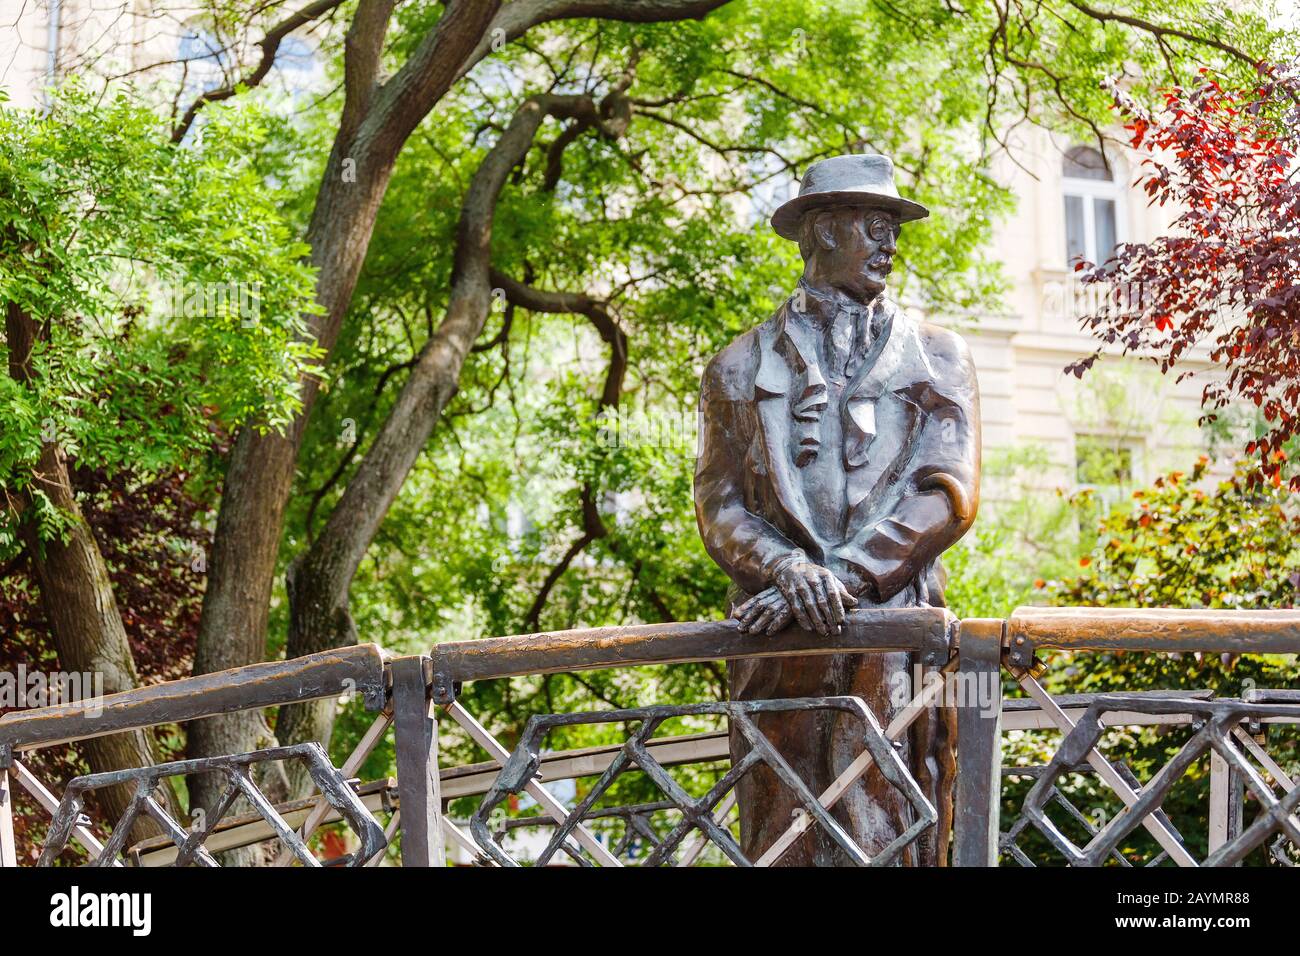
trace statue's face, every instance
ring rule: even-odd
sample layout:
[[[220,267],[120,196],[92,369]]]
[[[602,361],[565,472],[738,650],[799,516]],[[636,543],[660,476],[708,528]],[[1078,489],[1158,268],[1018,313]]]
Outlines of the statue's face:
[[[885,210],[848,207],[829,211],[818,217],[814,227],[816,275],[820,281],[838,288],[850,296],[861,299],[874,297],[883,291],[897,250],[896,243],[900,228],[896,217]]]

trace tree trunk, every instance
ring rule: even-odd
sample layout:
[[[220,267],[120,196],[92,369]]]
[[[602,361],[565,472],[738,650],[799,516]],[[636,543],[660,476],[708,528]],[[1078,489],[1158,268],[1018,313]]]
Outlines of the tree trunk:
[[[112,591],[105,562],[75,500],[63,456],[54,444],[45,444],[40,458],[38,487],[72,522],[65,541],[37,542],[35,528],[29,528],[26,537],[45,612],[52,629],[61,667],[66,671],[102,677],[103,693],[110,694],[135,688],[140,685],[130,647]],[[157,756],[146,730],[89,739],[78,744],[95,773],[154,765]],[[134,785],[124,785],[100,791],[97,797],[105,824],[113,824],[123,815],[135,791]],[[142,839],[163,832],[151,819],[139,818],[133,828],[133,839]],[[159,794],[160,801],[175,815],[174,797],[166,787]]]
[[[333,347],[351,299],[396,157],[408,134],[450,87],[460,66],[486,30],[499,4],[490,1],[456,4],[446,12],[403,70],[380,88],[377,71],[392,0],[362,0],[345,41],[346,97],[344,111],[317,197],[307,236],[312,264],[319,270],[316,297],[324,312],[308,317],[309,334],[327,356]],[[227,469],[200,622],[194,673],[200,674],[261,661],[265,654],[268,615],[285,509],[291,491],[301,436],[317,395],[318,381],[310,376],[302,381],[302,411],[286,434],[261,434],[247,427],[237,437]],[[261,714],[245,713],[198,721],[189,730],[188,753],[192,758],[255,750],[268,733]],[[191,805],[210,807],[218,796],[214,780],[191,779]]]
[[[303,410],[285,435],[243,428],[236,439],[227,468],[202,607],[194,668],[195,675],[261,662],[265,654],[270,600],[275,576],[284,512],[291,492],[302,431],[317,395],[317,379],[302,381]],[[322,184],[308,238],[319,273],[317,297],[328,310],[312,324],[315,339],[326,354],[333,347],[365,254],[392,165],[370,170],[364,181],[345,182],[344,150],[336,147]],[[273,742],[263,716],[255,711],[195,721],[188,730],[187,754],[192,758],[245,752]],[[221,793],[222,782],[209,774],[190,778],[191,807],[212,808]],[[227,862],[253,863],[251,859],[229,858]]]
[[[105,695],[136,688],[139,683],[132,653],[111,586],[106,563],[76,501],[64,457],[56,442],[45,442],[25,504],[30,510],[35,490],[41,491],[69,522],[65,540],[40,541],[35,524],[25,521],[23,532],[62,669],[101,680]],[[78,745],[95,773],[152,765],[157,761],[150,735],[146,730],[90,739]],[[11,302],[6,310],[6,338],[9,350],[9,373],[15,381],[26,383],[31,379],[30,354],[40,332],[37,322]],[[134,786],[125,785],[100,791],[96,794],[105,824],[114,824],[123,815],[134,793]],[[151,819],[141,817],[132,828],[133,839],[142,839],[162,832]],[[176,814],[175,798],[166,786],[157,795],[169,811]]]
[[[540,96],[525,101],[475,173],[461,208],[450,298],[443,320],[422,350],[393,407],[313,545],[291,564],[286,580],[290,603],[290,626],[286,654],[296,656],[357,642],[357,634],[348,609],[350,583],[378,528],[456,388],[463,363],[491,311],[490,244],[496,200],[510,171],[528,154],[536,132],[547,115],[594,115],[595,105],[588,97]],[[336,702],[328,700],[282,708],[277,731],[281,742],[329,741]],[[305,774],[295,774],[292,789],[300,792],[311,784]]]
[[[463,0],[447,3],[443,16],[393,77],[381,86],[378,79],[385,31],[394,0],[360,0],[345,45],[345,101],[340,126],[320,190],[308,235],[312,262],[321,269],[316,296],[325,314],[310,317],[309,329],[327,356],[335,342],[361,267],[393,165],[408,136],[450,88],[501,41],[514,40],[539,23],[581,16],[646,23],[701,17],[727,0],[533,0],[502,5],[498,0]],[[196,671],[260,661],[265,649],[267,613],[284,514],[304,425],[316,397],[316,381],[303,380],[303,408],[293,429],[283,438],[245,434],[237,440],[225,486],[200,626]],[[317,623],[302,624],[302,637],[290,636],[290,655],[301,647],[354,640],[346,614],[346,584],[339,600],[337,585],[290,584]],[[233,751],[256,737],[258,729],[252,717],[210,721],[190,742],[191,757]],[[328,737],[333,708],[328,703],[291,708],[276,727],[280,740]],[[320,549],[329,581],[352,580],[354,545],[326,557],[332,546]],[[437,371],[422,403],[437,409],[429,421],[435,420],[456,382]],[[299,723],[308,711],[325,711],[324,723]],[[390,458],[381,470],[406,473],[399,460]],[[456,327],[453,343],[440,346],[455,351],[466,330]],[[368,504],[387,509],[382,490]],[[289,577],[305,581],[302,567]]]

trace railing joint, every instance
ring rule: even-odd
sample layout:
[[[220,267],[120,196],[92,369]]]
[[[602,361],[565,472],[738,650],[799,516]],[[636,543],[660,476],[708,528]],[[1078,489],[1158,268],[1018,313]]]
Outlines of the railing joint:
[[[944,622],[944,626],[939,628],[931,628],[923,642],[921,656],[923,665],[929,667],[942,667],[948,662],[955,644],[955,638],[958,632],[959,620],[954,617]]]
[[[1017,635],[1008,642],[1006,654],[1008,664],[1012,667],[1028,671],[1033,670],[1035,659],[1035,646],[1033,640],[1022,635]]]
[[[442,706],[448,706],[455,702],[464,684],[460,681],[454,680],[443,663],[440,647],[435,645],[427,659],[426,668],[426,674],[430,690],[430,698],[436,703]]]

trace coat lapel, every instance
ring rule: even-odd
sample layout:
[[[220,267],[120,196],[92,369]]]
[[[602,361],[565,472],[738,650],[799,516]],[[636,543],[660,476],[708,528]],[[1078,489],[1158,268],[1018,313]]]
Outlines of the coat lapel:
[[[815,350],[809,356],[800,350],[800,355],[814,375],[797,374],[777,347],[786,330],[787,305],[783,305],[771,322],[759,329],[759,360],[754,387],[754,394],[763,461],[777,501],[800,531],[804,541],[815,543],[809,508],[797,472],[794,456],[796,449],[791,448],[791,414],[815,414],[817,395],[816,382],[821,382],[821,409],[825,407],[825,385],[815,361]],[[790,392],[796,387],[801,391],[798,402],[792,404]]]
[[[882,312],[879,335],[866,359],[845,391],[845,462],[848,475],[847,493],[849,513],[847,525],[850,537],[878,508],[880,496],[888,489],[887,477],[899,471],[911,453],[914,440],[913,432],[920,420],[918,408],[899,393],[901,378],[912,363],[908,359],[918,351],[915,328],[894,304],[882,299],[878,307]],[[886,446],[875,445],[877,434],[898,436]]]

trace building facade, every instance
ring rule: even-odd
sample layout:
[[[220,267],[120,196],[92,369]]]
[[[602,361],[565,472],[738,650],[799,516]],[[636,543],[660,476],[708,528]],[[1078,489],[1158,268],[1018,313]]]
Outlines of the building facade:
[[[1010,284],[1003,313],[979,316],[976,321],[954,320],[971,347],[979,375],[986,463],[1012,448],[1037,449],[1031,485],[1070,489],[1083,485],[1141,485],[1166,471],[1190,468],[1200,454],[1215,456],[1218,445],[1212,432],[1200,426],[1202,389],[1215,370],[1204,350],[1197,350],[1173,373],[1162,375],[1153,363],[1108,347],[1092,370],[1080,379],[1064,372],[1067,365],[1096,351],[1099,342],[1080,327],[1080,319],[1095,311],[1102,288],[1080,282],[1072,264],[1079,258],[1103,263],[1118,243],[1150,241],[1169,229],[1170,210],[1152,205],[1136,185],[1138,157],[1109,142],[1104,155],[1098,146],[1070,142],[1038,128],[1022,133],[1013,153],[999,158],[995,174],[1017,196],[1016,210],[997,228],[993,248]],[[1226,472],[1230,463],[1216,458],[1215,473]],[[1194,373],[1180,381],[1177,370]]]

